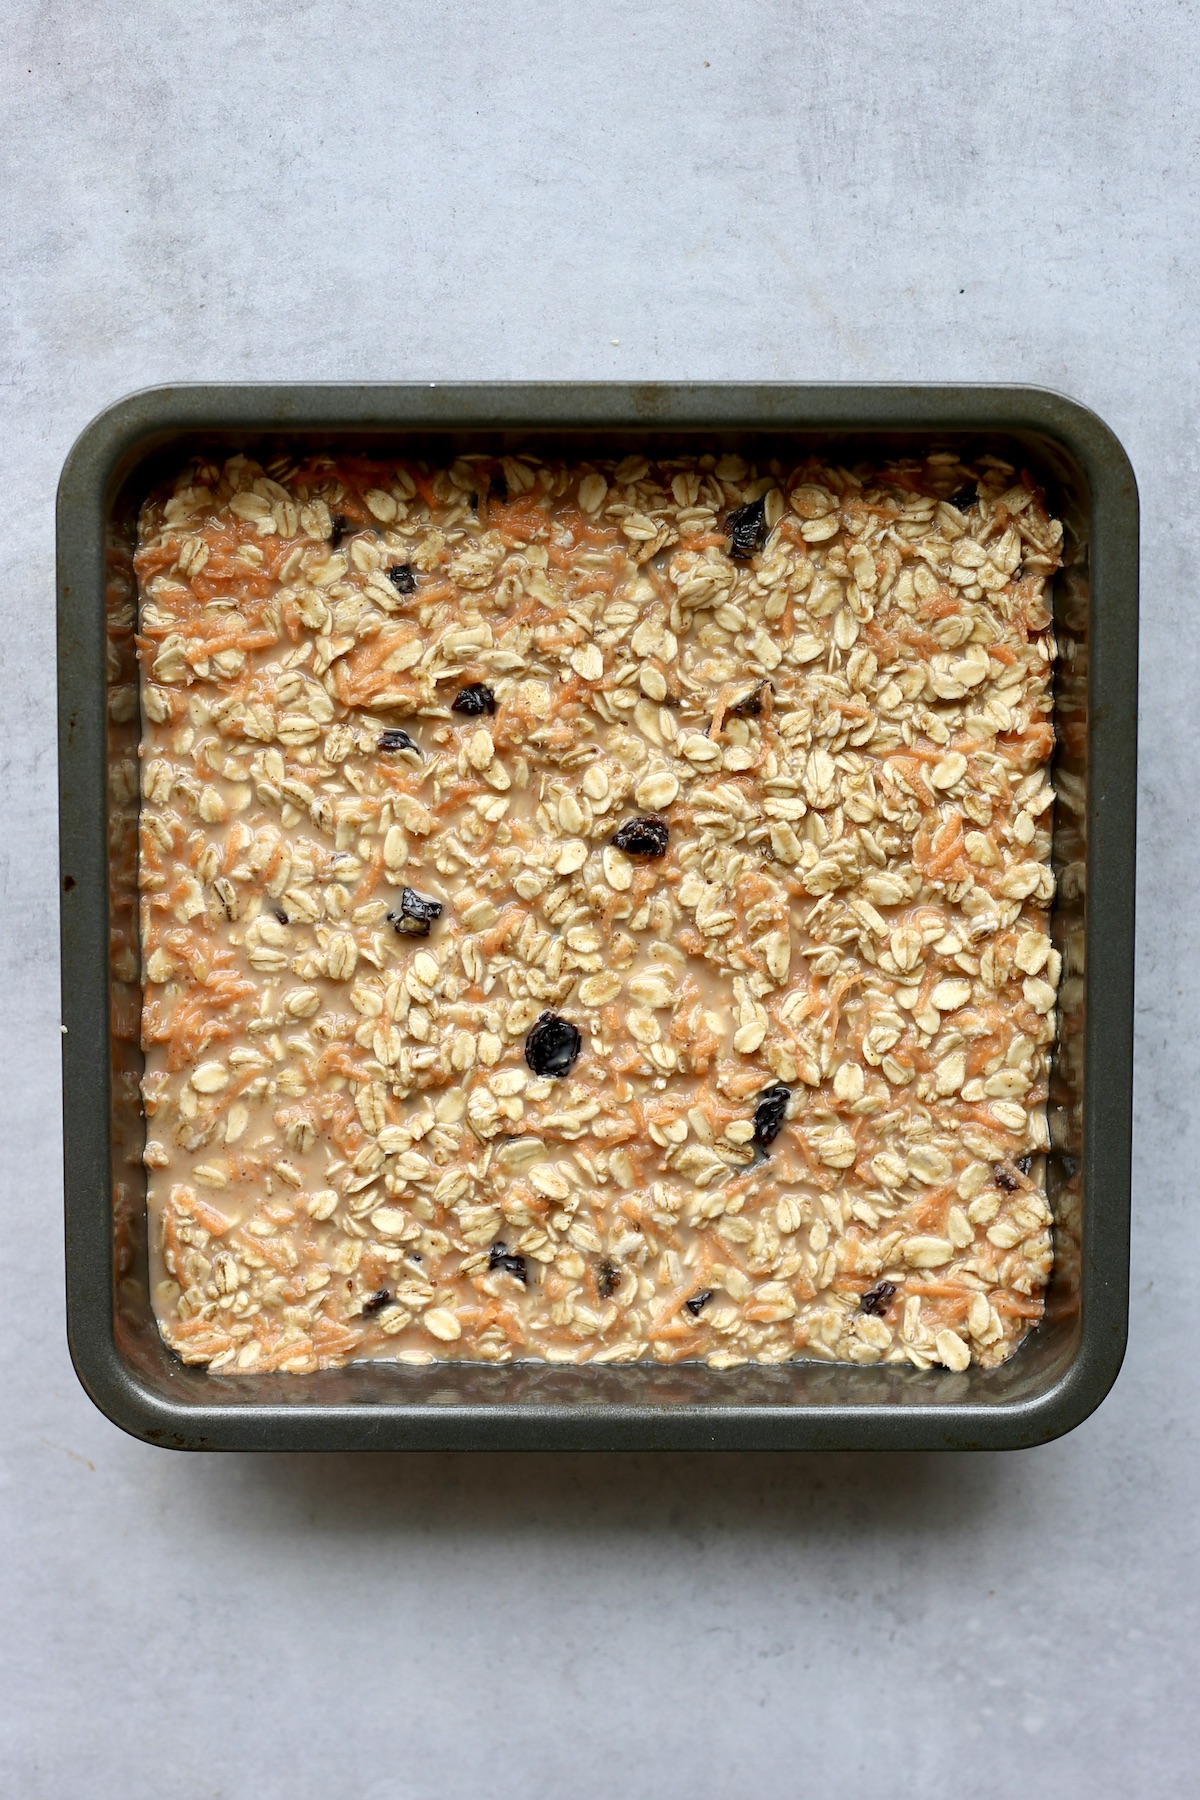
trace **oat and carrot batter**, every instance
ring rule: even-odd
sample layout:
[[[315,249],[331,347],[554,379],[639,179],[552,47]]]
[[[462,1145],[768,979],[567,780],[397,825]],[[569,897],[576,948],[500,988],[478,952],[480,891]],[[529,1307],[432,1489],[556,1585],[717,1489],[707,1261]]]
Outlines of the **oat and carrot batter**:
[[[303,1371],[365,1357],[776,1362],[799,1356],[963,1367],[1002,1361],[1039,1314],[1052,1253],[1041,1154],[1059,958],[1048,937],[1052,638],[1045,590],[1062,536],[1031,479],[988,456],[968,469],[950,454],[870,470],[704,458],[652,463],[634,454],[616,466],[468,456],[447,467],[356,459],[193,464],[143,509],[138,560],[143,719],[141,875],[149,1190],[160,1328],[183,1359],[216,1368]]]

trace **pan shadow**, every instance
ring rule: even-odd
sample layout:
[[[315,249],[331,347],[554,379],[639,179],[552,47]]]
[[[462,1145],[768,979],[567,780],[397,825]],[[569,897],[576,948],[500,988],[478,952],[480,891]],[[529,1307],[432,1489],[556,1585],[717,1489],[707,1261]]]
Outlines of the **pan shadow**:
[[[1034,1481],[1030,1453],[444,1453],[285,1454],[207,1458],[204,1485],[216,1506],[271,1518],[276,1528],[382,1540],[412,1537],[546,1537],[664,1535],[710,1541],[716,1536],[793,1539],[979,1532],[998,1514],[1010,1515],[1035,1494],[1046,1499],[1043,1467]]]

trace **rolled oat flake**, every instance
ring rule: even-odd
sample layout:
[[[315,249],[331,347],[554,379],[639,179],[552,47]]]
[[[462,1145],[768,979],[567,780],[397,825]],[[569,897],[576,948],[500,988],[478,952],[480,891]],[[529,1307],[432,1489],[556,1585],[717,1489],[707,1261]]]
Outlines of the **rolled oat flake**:
[[[729,706],[728,711],[731,715],[742,717],[756,717],[761,715],[763,708],[763,697],[765,693],[773,692],[773,683],[769,680],[763,680],[740,699]]]
[[[575,1025],[558,1015],[548,1011],[541,1014],[526,1037],[524,1054],[527,1064],[535,1075],[556,1078],[566,1077],[579,1055],[582,1045],[581,1033]]]

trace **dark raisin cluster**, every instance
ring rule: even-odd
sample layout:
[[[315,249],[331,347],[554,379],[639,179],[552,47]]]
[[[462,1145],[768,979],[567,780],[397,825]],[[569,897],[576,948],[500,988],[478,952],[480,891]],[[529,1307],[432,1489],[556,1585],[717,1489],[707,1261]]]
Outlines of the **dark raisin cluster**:
[[[401,889],[400,907],[387,915],[388,920],[399,935],[428,937],[432,925],[444,911],[443,903],[431,897],[425,896],[406,886]]]
[[[666,821],[658,817],[650,816],[632,819],[623,824],[613,836],[612,843],[626,854],[651,859],[661,858],[666,852],[669,839],[669,830]]]
[[[773,683],[768,680],[763,680],[738,701],[729,706],[728,711],[730,715],[744,717],[756,717],[762,715],[764,694],[773,690]]]
[[[488,1263],[489,1271],[499,1270],[512,1275],[524,1285],[528,1284],[527,1262],[525,1256],[509,1252],[505,1243],[497,1241],[489,1249]]]
[[[490,715],[496,713],[496,699],[492,689],[481,683],[471,683],[459,690],[451,704],[451,710],[460,714],[470,716]]]
[[[541,1014],[527,1036],[524,1051],[526,1063],[535,1075],[556,1078],[566,1077],[579,1055],[582,1045],[581,1033],[575,1025],[558,1015],[548,1011]]]
[[[764,497],[728,513],[726,521],[730,556],[737,559],[747,559],[763,547],[767,534]]]
[[[786,1085],[776,1084],[764,1091],[756,1105],[753,1122],[754,1128],[754,1142],[761,1148],[766,1148],[778,1135],[786,1119],[791,1091]]]

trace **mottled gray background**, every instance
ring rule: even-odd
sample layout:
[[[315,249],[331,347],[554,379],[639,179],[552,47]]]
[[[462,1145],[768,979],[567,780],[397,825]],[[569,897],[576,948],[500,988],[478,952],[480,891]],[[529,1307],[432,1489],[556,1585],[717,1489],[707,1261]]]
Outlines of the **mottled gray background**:
[[[1161,0],[739,0],[442,0],[23,0],[0,3],[3,603],[0,825],[3,938],[3,1616],[0,1650],[3,1793],[91,1800],[496,1800],[893,1793],[960,1800],[1193,1795],[1197,1787],[1197,1325],[1195,834],[1197,475],[1197,5]],[[68,1366],[61,1315],[51,501],[72,438],[103,403],[141,384],[195,378],[517,377],[1018,379],[1056,386],[1098,408],[1130,449],[1144,499],[1144,738],[1133,1332],[1125,1373],[1099,1415],[1058,1445],[1011,1456],[181,1458],[128,1441],[91,1408]]]

